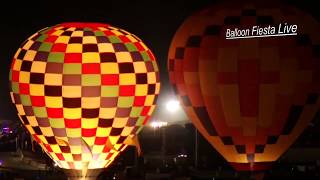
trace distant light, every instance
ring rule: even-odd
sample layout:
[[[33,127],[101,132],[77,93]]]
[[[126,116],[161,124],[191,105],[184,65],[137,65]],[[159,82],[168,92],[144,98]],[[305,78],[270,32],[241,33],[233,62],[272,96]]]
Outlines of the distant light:
[[[3,161],[0,160],[0,166],[4,165],[3,164]]]
[[[172,112],[176,112],[179,108],[180,106],[180,102],[176,100],[171,100],[167,102],[166,107],[168,111]]]
[[[155,121],[151,122],[150,126],[154,128],[160,128],[168,125],[168,123],[163,121]]]

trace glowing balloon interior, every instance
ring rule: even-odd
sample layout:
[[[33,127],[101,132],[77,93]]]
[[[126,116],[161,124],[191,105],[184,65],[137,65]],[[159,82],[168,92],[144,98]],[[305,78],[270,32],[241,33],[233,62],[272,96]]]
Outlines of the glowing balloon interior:
[[[196,127],[209,142],[238,170],[263,170],[268,168],[271,162],[276,161],[289,147],[319,111],[320,103],[319,95],[320,91],[320,24],[309,15],[287,5],[276,4],[270,5],[244,3],[239,4],[232,0],[232,4],[225,3],[208,8],[193,15],[185,21],[176,33],[171,44],[168,61],[168,68],[170,75],[170,80],[186,112]],[[226,29],[244,29],[256,26],[265,27],[270,25],[277,26],[281,23],[297,24],[298,31],[296,36],[254,38],[246,39],[226,39]]]
[[[131,141],[150,117],[155,107],[155,102],[160,88],[158,68],[153,54],[139,38],[121,29],[104,24],[92,23],[64,23],[41,30],[30,37],[23,43],[14,56],[10,73],[12,100],[16,106],[20,119],[27,129],[44,150],[61,168],[72,169],[91,169],[107,167],[121,151],[127,147],[127,141]]]

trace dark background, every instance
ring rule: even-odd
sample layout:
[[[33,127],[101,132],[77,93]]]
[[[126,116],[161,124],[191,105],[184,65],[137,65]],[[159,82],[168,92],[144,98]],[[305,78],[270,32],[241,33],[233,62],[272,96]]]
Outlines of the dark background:
[[[32,7],[26,6],[19,1],[15,1],[13,5],[2,5],[0,8],[0,33],[1,37],[0,46],[0,58],[2,63],[0,67],[0,119],[16,120],[17,118],[15,109],[10,100],[8,75],[12,57],[19,46],[24,40],[37,31],[43,28],[64,22],[76,21],[85,22],[100,22],[109,24],[126,30],[140,37],[156,56],[161,72],[161,80],[162,84],[160,100],[169,94],[172,94],[168,79],[168,75],[166,67],[167,55],[171,40],[175,32],[184,20],[194,12],[217,2],[216,0],[126,0],[106,0],[101,2],[93,1],[76,1],[75,4],[64,4],[67,2],[44,1],[40,3],[30,1],[28,5]],[[317,1],[310,1],[289,0],[285,1],[295,6],[312,14],[315,18],[319,19],[319,10]],[[273,3],[278,3],[278,0]]]

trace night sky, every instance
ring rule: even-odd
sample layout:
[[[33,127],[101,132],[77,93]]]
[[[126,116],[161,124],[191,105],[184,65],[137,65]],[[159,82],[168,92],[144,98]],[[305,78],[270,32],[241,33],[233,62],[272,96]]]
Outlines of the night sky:
[[[166,67],[167,55],[171,40],[175,32],[184,20],[194,12],[217,2],[214,0],[150,0],[124,0],[120,1],[112,0],[106,0],[99,3],[95,1],[88,5],[79,1],[76,5],[69,5],[59,4],[55,5],[47,4],[39,4],[41,8],[12,7],[2,6],[0,14],[1,39],[0,48],[0,58],[2,63],[0,66],[1,79],[0,84],[0,119],[17,120],[16,111],[10,100],[8,75],[12,58],[19,45],[32,34],[43,28],[64,22],[97,22],[106,23],[126,30],[136,35],[143,40],[148,47],[152,50],[157,59],[161,74],[161,94],[158,100],[158,109],[155,118],[163,118],[163,107],[165,102],[174,96],[168,81],[168,73]],[[319,10],[317,5],[317,1],[301,1],[295,0],[293,1],[287,1],[291,4],[310,13],[319,20]],[[185,119],[187,117],[179,115],[172,118],[167,121],[173,121]]]

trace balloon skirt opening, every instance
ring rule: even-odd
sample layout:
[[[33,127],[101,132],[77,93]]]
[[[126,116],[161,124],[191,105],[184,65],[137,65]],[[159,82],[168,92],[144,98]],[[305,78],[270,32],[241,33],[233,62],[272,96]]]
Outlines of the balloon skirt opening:
[[[63,169],[63,170],[66,175],[68,179],[69,180],[96,180],[100,174],[104,169],[93,169],[81,170],[67,169]]]
[[[263,171],[268,170],[272,167],[273,163],[274,162],[263,162],[247,163],[236,163],[232,162],[230,163],[233,168],[238,171]]]

